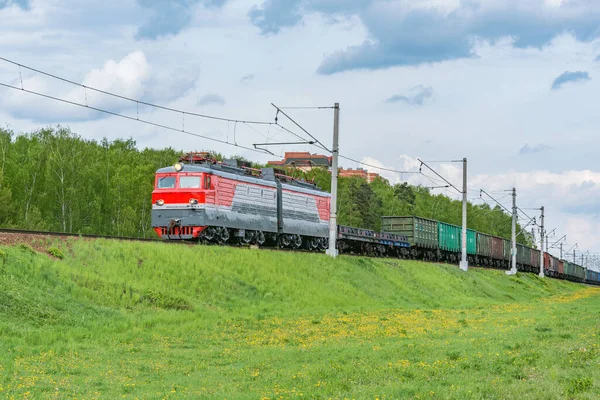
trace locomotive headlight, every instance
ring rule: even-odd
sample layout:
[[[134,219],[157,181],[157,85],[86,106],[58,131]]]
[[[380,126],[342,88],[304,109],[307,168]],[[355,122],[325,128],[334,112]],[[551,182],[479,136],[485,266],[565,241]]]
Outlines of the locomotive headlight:
[[[194,198],[191,198],[189,201],[190,204],[193,205],[198,204],[198,200]]]
[[[174,165],[174,169],[178,172],[180,172],[183,168],[183,164],[179,163],[177,163]]]
[[[156,204],[159,206],[163,206],[164,204],[164,200],[160,199],[156,201]]]

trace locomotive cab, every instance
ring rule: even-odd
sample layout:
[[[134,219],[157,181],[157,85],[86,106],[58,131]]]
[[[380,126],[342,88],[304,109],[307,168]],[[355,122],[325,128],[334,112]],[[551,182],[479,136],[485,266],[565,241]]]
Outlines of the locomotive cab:
[[[212,190],[212,181],[211,174],[203,173],[176,172],[178,173],[157,173],[155,179],[155,187],[152,196],[153,204],[161,206],[165,205],[174,204],[181,205],[188,204],[192,205],[201,203],[205,203],[206,196],[206,192]]]
[[[160,169],[156,174],[154,188],[152,193],[153,213],[153,219],[160,221],[159,226],[154,225],[155,232],[161,237],[167,238],[171,236],[184,239],[196,238],[202,232],[201,210],[203,210],[208,198],[209,202],[214,198],[214,191],[212,174],[193,166],[186,166],[178,163],[173,167]]]

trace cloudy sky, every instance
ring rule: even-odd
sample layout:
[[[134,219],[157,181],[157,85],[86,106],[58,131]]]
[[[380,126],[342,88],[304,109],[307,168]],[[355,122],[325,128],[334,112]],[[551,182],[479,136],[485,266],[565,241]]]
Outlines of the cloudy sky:
[[[478,188],[494,192],[508,206],[511,200],[501,191],[517,186],[519,206],[525,208],[546,207],[547,225],[580,249],[600,252],[600,137],[597,132],[600,121],[596,97],[600,92],[600,2],[587,0],[106,0],[97,3],[66,0],[0,0],[0,57],[92,87],[178,110],[244,120],[273,121],[276,113],[270,103],[285,107],[329,106],[338,101],[341,107],[340,150],[343,155],[374,165],[400,170],[418,170],[418,159],[439,161],[469,158],[469,197],[479,203]],[[185,150],[209,149],[266,162],[273,157],[182,133],[67,105],[0,86],[0,122],[19,132],[57,124],[67,125],[86,139],[133,137],[140,147],[173,147]],[[104,95],[0,61],[0,82],[152,122],[247,147],[266,141],[292,141],[296,138],[274,126],[217,121],[154,108]],[[333,122],[332,109],[288,109],[289,114],[329,147]],[[433,164],[458,186],[461,179],[460,164]],[[393,182],[404,180],[431,186],[424,176],[381,172]],[[312,146],[271,147],[273,153],[296,150],[319,151]],[[298,130],[280,114],[279,121],[288,128]],[[356,163],[344,161],[343,167],[358,167]]]

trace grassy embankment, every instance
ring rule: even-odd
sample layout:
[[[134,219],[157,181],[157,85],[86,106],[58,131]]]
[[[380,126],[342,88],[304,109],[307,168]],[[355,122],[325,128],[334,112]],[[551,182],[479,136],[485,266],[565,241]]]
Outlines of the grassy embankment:
[[[598,350],[600,290],[531,275],[508,277],[501,271],[474,269],[462,274],[456,267],[405,261],[342,257],[334,261],[322,255],[152,243],[74,240],[54,243],[64,254],[62,261],[21,246],[2,248],[0,255],[0,397],[109,398],[262,398],[524,398],[597,398],[600,356]]]

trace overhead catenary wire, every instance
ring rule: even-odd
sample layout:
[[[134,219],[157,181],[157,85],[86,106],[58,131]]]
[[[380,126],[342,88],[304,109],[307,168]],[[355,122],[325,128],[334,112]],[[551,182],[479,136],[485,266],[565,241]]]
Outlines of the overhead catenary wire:
[[[439,179],[434,178],[427,175],[421,171],[421,172],[418,173],[427,179],[435,185],[441,185],[447,182],[445,182]],[[449,185],[446,186],[450,187]]]
[[[344,156],[340,154],[338,157],[353,162],[355,162],[361,165],[373,168],[384,171],[392,172],[402,174],[419,174],[419,172],[415,171],[404,171],[392,169],[390,168],[382,167],[367,163],[348,157]]]
[[[267,152],[264,151],[260,151],[256,149],[227,141],[192,132],[158,123],[138,118],[125,115],[120,113],[99,108],[68,100],[49,95],[26,89],[22,89],[18,87],[0,82],[0,86],[9,88],[35,95],[68,104],[77,106],[99,112],[133,121],[139,122],[161,128],[205,139],[211,141],[236,147],[263,154]]]
[[[330,153],[332,152],[305,128],[283,111],[286,107],[279,107],[273,103],[270,104],[277,110],[275,117],[275,124],[298,138],[305,141],[307,145],[310,144],[320,148]],[[390,168],[382,167],[356,160],[338,153],[338,157],[365,166],[377,169],[383,171],[392,172],[402,174],[415,174],[420,173],[415,171],[402,171]],[[278,118],[279,112],[283,115],[311,138],[312,138],[314,142],[311,141],[282,126],[279,122]],[[332,109],[336,107],[327,106],[325,107],[303,107],[306,108],[328,108]],[[293,107],[287,107],[288,108],[295,108]]]
[[[282,114],[293,123],[317,143],[319,144],[321,148],[330,153],[333,152],[324,145],[314,136],[298,123],[287,114],[283,111],[278,106],[273,103],[270,104],[277,110],[277,113],[275,117],[275,121],[276,125],[278,123],[278,119],[277,117],[280,112]]]
[[[536,221],[535,218],[532,218],[524,212],[521,208],[517,207],[518,212],[519,211],[526,217],[531,221],[533,221],[534,225],[539,226]]]
[[[273,140],[250,126],[253,125],[274,125],[301,140],[306,139],[284,126],[276,120],[275,122],[247,120],[221,117],[177,109],[143,101],[85,85],[63,77],[22,64],[0,56],[0,60],[37,73],[83,88],[117,98],[135,103],[136,107],[136,117],[134,117],[92,106],[88,103],[84,104],[28,89],[22,86],[21,88],[1,82],[0,85],[9,88],[68,104],[73,105],[114,116],[136,121],[157,127],[178,132],[255,152],[276,155],[269,151],[248,147],[235,143],[236,123],[242,123],[268,140]],[[234,123],[234,144],[228,140],[222,140],[186,130],[184,123],[185,115],[233,123]],[[139,118],[139,104],[172,112],[182,115],[182,128],[177,128]],[[330,150],[304,128],[288,115],[282,111],[283,107],[279,107],[273,104],[274,107],[314,140],[314,142],[307,140],[307,144],[317,144],[324,150],[330,152]],[[395,170],[366,163],[341,155],[340,157],[365,166],[385,171],[403,174],[417,172]],[[331,109],[331,106],[318,106],[309,108]]]
[[[281,109],[333,109],[336,107],[332,106],[290,106],[286,107],[278,107]]]
[[[464,191],[460,190],[450,182],[437,172],[426,164],[426,163],[419,159],[417,159],[421,164],[420,169],[419,167],[419,172],[421,172],[422,165],[426,167],[436,175],[448,184],[453,188],[460,194],[464,193],[462,192]]]
[[[277,120],[275,123],[276,126],[285,131],[291,134],[297,138],[301,140],[306,141],[306,139],[289,129],[280,124]]]
[[[430,161],[421,161],[424,163],[461,163],[464,161],[462,160],[434,160]]]
[[[483,189],[480,189],[480,193],[481,193],[485,194],[497,204],[505,210],[510,214],[512,214],[512,212],[506,207]]]
[[[236,122],[249,124],[266,125],[274,125],[275,123],[267,121],[259,121],[239,119],[221,117],[177,109],[135,99],[93,87],[50,73],[25,65],[0,56],[0,60],[37,73],[77,86],[84,88],[84,90],[89,90],[104,94],[113,97],[139,104],[167,111],[203,118],[228,122]],[[25,91],[25,88],[17,88],[17,89]]]

